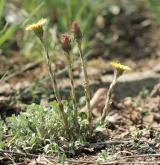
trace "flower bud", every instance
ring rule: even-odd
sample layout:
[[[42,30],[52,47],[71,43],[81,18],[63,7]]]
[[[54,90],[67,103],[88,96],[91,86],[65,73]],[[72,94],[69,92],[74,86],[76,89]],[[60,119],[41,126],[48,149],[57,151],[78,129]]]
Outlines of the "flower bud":
[[[51,21],[53,25],[57,23],[58,23],[59,18],[59,14],[57,9],[56,8],[52,11],[51,20]]]
[[[63,50],[68,53],[71,49],[71,37],[67,34],[61,34],[60,39],[61,45]]]
[[[70,28],[72,33],[74,34],[74,38],[77,40],[81,40],[82,38],[82,34],[79,26],[77,22],[75,21],[74,20],[71,24]]]

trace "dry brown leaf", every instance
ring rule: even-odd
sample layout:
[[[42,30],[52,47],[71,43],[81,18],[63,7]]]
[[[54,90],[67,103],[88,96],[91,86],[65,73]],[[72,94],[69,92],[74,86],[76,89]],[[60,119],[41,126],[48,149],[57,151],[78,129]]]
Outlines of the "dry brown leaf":
[[[94,117],[100,117],[102,113],[105,103],[107,91],[107,88],[101,88],[97,90],[92,98],[90,102],[91,106],[92,113]],[[82,112],[88,112],[88,110],[87,106],[85,106],[79,111]]]

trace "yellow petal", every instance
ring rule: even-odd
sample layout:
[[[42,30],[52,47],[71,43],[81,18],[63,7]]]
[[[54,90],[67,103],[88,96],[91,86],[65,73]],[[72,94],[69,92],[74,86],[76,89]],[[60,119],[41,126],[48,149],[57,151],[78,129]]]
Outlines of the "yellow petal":
[[[122,63],[115,62],[111,62],[112,67],[118,70],[125,71],[130,71],[132,69],[128,66],[120,64]]]
[[[41,29],[47,22],[47,19],[42,19],[40,20],[36,23],[31,24],[29,25],[25,28],[27,31],[30,30],[35,30],[33,31]]]

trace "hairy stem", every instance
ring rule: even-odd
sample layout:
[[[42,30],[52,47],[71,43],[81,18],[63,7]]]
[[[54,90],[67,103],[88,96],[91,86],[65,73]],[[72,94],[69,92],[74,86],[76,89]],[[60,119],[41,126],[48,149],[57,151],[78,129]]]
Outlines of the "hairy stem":
[[[108,114],[110,109],[111,101],[111,95],[115,85],[116,85],[117,80],[118,76],[118,74],[116,70],[114,72],[114,77],[112,82],[107,93],[107,99],[106,97],[105,107],[104,107],[101,119],[102,123],[106,118],[106,117]]]
[[[74,115],[74,120],[76,128],[78,128],[78,117],[77,119],[78,115],[78,109],[76,97],[75,90],[75,88],[73,76],[72,65],[71,58],[69,53],[67,53],[66,56],[67,56],[67,60],[68,68],[69,76],[71,83],[71,95],[73,103]]]
[[[88,119],[89,123],[91,123],[92,115],[90,103],[90,94],[89,85],[89,81],[87,73],[86,66],[85,62],[83,58],[83,53],[82,49],[81,44],[80,42],[77,42],[79,50],[80,57],[82,66],[82,68],[84,76],[84,81],[85,79],[84,86],[84,90],[86,98],[86,102],[88,110]]]
[[[61,99],[57,84],[55,73],[52,71],[51,64],[50,55],[49,57],[48,49],[44,41],[42,40],[41,40],[45,53],[45,57],[47,62],[49,73],[52,83],[52,85],[55,95],[57,101],[59,105],[59,107],[63,120],[65,129],[67,130],[67,133],[69,133],[68,131],[69,127],[68,129],[68,124],[67,117],[64,111],[64,106]]]

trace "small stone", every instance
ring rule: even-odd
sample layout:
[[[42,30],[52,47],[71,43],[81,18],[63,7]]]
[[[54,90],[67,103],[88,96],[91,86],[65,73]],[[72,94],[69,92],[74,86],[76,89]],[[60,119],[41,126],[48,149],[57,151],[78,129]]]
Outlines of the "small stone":
[[[153,69],[156,73],[160,73],[160,64],[156,65]]]
[[[160,115],[159,114],[155,114],[153,118],[155,122],[156,121],[158,123],[160,123]]]
[[[97,16],[96,21],[95,23],[98,28],[100,29],[104,29],[105,27],[106,20],[105,19],[102,15],[98,15],[100,16]]]
[[[131,97],[127,97],[125,98],[123,103],[126,108],[128,108],[132,106],[132,98]]]
[[[113,116],[108,116],[107,118],[108,122],[115,124],[116,123],[122,118],[116,113],[117,114],[111,115]]]

